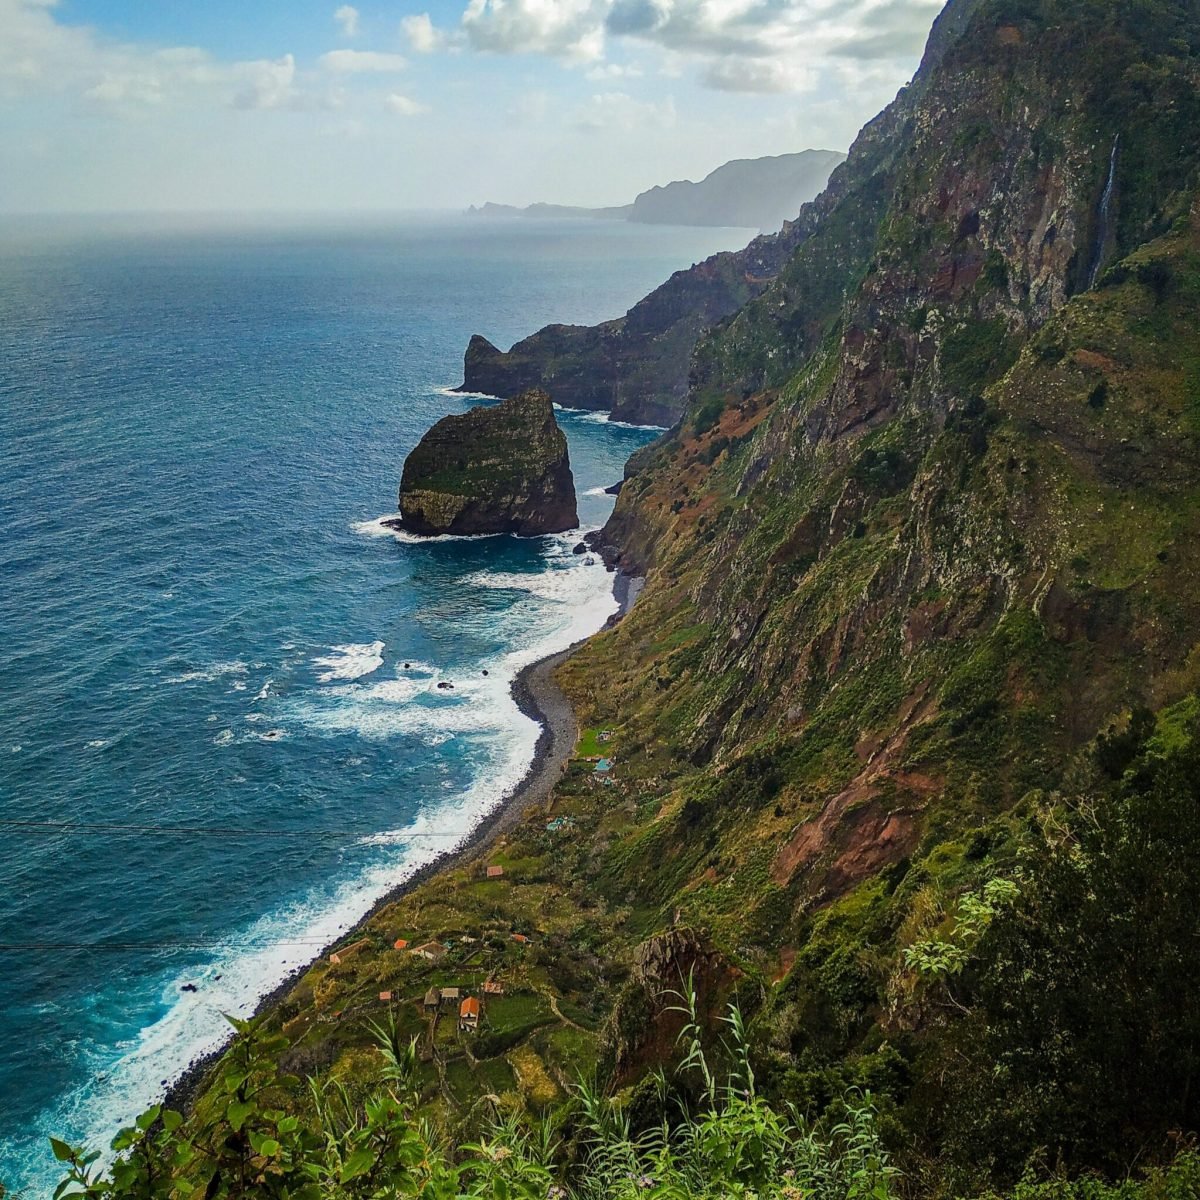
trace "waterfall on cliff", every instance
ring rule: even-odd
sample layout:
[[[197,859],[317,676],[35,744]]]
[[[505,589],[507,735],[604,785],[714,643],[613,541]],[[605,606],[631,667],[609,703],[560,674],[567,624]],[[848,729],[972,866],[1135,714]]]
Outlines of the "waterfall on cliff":
[[[1105,188],[1102,195],[1098,213],[1097,229],[1092,264],[1089,272],[1088,285],[1089,289],[1095,286],[1103,263],[1108,236],[1111,204],[1114,191],[1120,134],[1114,138],[1110,158],[1109,169]]]

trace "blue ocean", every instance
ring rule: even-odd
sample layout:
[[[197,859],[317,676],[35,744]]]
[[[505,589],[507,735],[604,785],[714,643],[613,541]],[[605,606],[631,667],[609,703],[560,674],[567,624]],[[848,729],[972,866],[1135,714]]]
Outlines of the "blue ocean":
[[[404,457],[432,421],[481,401],[448,393],[461,379],[461,354],[472,331],[505,345],[551,320],[589,323],[619,314],[672,271],[747,239],[746,231],[420,217],[302,222],[12,221],[0,227],[0,899],[0,1180],[18,1194],[45,1196],[56,1173],[44,1139],[52,1133],[101,1145],[226,1030],[222,1013],[249,1014],[258,999],[368,909],[382,892],[463,837],[525,772],[538,730],[512,703],[508,688],[519,667],[598,629],[615,608],[604,567],[570,552],[579,536],[416,541],[386,530]],[[603,523],[626,457],[655,433],[564,410],[584,527]]]

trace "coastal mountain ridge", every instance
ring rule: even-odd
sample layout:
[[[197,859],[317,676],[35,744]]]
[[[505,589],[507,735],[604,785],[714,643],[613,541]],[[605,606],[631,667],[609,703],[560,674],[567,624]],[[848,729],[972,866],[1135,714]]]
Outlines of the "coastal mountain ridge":
[[[620,320],[591,330],[552,326],[505,354],[474,338],[467,381],[545,387],[554,401],[673,425],[630,461],[611,520],[591,542],[619,572],[646,580],[636,606],[557,669],[580,729],[559,785],[496,839],[386,903],[264,1015],[262,1030],[282,1040],[282,1070],[366,1091],[385,1060],[413,1097],[409,1110],[476,1147],[489,1112],[528,1134],[502,1157],[524,1167],[539,1136],[557,1147],[537,1195],[668,1195],[666,1137],[716,1104],[723,1115],[689,1146],[712,1174],[693,1194],[847,1197],[1190,1198],[1199,1184],[1190,1148],[1200,1127],[1200,950],[1194,932],[1200,893],[1200,160],[1200,0],[950,0],[935,23],[917,76],[861,133],[824,192],[778,233],[674,276]],[[840,1147],[885,1145],[902,1174],[863,1167],[864,1189],[812,1167],[817,1145],[765,1162],[761,1098]],[[192,1125],[218,1130],[246,1073],[232,1055],[195,1102]],[[483,1029],[439,1020],[442,987],[483,996]],[[608,1128],[628,1134],[610,1191],[587,1191]],[[280,1083],[281,1104],[308,1114],[312,1094]],[[1142,1165],[1164,1166],[1178,1155],[1176,1175],[1126,1182]],[[721,1101],[702,1044],[732,1080]]]
[[[468,209],[468,214],[486,217],[571,218],[624,220],[636,223],[752,228],[767,233],[776,231],[823,188],[831,171],[846,157],[841,151],[805,150],[796,153],[728,161],[697,182],[685,180],[654,186],[639,194],[631,204],[596,208],[537,203],[524,207],[490,203]]]

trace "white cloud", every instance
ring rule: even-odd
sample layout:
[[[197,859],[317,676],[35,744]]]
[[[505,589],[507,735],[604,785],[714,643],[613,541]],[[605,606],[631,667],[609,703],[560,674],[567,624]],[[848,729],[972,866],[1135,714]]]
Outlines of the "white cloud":
[[[110,39],[85,26],[63,25],[55,19],[56,0],[0,0],[0,93],[11,97],[66,94],[118,116],[149,108],[165,109],[189,104],[214,109],[230,107],[246,110],[287,109],[325,109],[338,106],[337,92],[309,92],[300,85],[298,67],[291,53],[275,59],[222,61],[200,48],[184,46],[153,48]]]
[[[627,69],[603,61],[608,40],[625,39],[658,49],[669,68],[681,58],[696,69],[701,83],[718,90],[756,92],[810,91],[822,70],[844,70],[844,59],[900,61],[917,54],[942,0],[468,0],[460,22],[467,46],[477,51],[501,54],[542,54],[571,63],[593,64],[593,79],[616,78]],[[427,53],[447,45],[446,36],[424,14],[403,23],[413,47]]]
[[[604,47],[604,19],[610,0],[470,0],[462,17],[462,26],[470,46],[475,50],[498,53],[533,53],[549,55],[571,61],[590,62],[602,58]]]
[[[401,71],[407,67],[407,60],[401,55],[383,52],[340,49],[323,54],[319,60],[321,67],[328,71],[341,74],[368,73],[393,73]]]
[[[290,107],[297,103],[297,96],[293,87],[296,71],[294,57],[290,53],[275,61],[265,60],[243,64],[245,84],[233,97],[233,107],[241,109],[272,109]]]
[[[400,22],[402,32],[415,52],[421,54],[431,54],[446,47],[449,41],[446,32],[435,28],[428,12],[404,17]]]
[[[347,4],[338,8],[333,15],[334,20],[339,26],[343,36],[349,39],[357,37],[359,30],[360,12],[354,7]]]
[[[388,110],[400,116],[409,117],[421,115],[429,112],[429,107],[402,94],[393,92],[387,96],[385,103]]]
[[[721,91],[771,93],[800,92],[812,90],[817,84],[817,72],[794,60],[731,56],[713,59],[702,71],[701,78],[706,85]]]

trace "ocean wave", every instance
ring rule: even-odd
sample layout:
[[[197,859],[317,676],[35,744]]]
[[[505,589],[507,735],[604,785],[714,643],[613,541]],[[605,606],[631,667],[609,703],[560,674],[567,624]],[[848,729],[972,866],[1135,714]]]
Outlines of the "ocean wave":
[[[335,645],[330,647],[330,654],[313,658],[314,666],[323,670],[317,677],[320,683],[329,683],[340,680],[353,680],[375,672],[383,665],[383,652],[386,645],[382,640],[369,643]],[[265,686],[259,698],[265,698],[266,692]]]
[[[435,387],[434,394],[467,399],[482,399],[500,401],[501,397],[489,393],[473,391],[461,391],[451,386]]]
[[[363,536],[381,538],[390,538],[403,544],[414,545],[425,545],[449,542],[476,541],[486,538],[512,536],[505,534],[452,535],[448,534],[429,536],[417,535],[385,523],[398,520],[400,516],[399,512],[393,512],[371,519],[351,523],[351,530]]]
[[[401,827],[360,839],[368,863],[334,885],[316,884],[299,899],[280,906],[204,957],[159,978],[163,1014],[117,1050],[97,1044],[84,1051],[87,1082],[39,1119],[41,1133],[73,1129],[91,1146],[106,1145],[116,1128],[163,1094],[164,1082],[175,1079],[192,1061],[222,1045],[229,1032],[223,1014],[247,1017],[266,993],[360,920],[379,897],[447,850],[454,849],[524,778],[540,735],[538,724],[518,710],[510,686],[521,669],[596,632],[616,608],[607,570],[571,553],[579,532],[546,538],[541,544],[542,570],[525,575],[482,571],[468,578],[475,587],[520,589],[526,596],[506,654],[453,672],[413,661],[392,678],[369,680],[341,679],[298,695],[272,696],[274,729],[220,730],[212,740],[217,744],[318,734],[350,734],[362,738],[416,736],[432,748],[460,735],[481,739],[489,757],[475,784],[454,794],[455,783],[447,778],[447,796]],[[382,655],[383,642],[334,648],[339,670],[348,671],[352,661],[364,667]],[[184,983],[196,983],[197,991],[180,992]]]
[[[214,663],[209,666],[192,670],[175,675],[165,677],[163,682],[169,684],[184,684],[194,682],[211,682],[229,675],[241,675],[247,673],[249,668],[245,662],[240,660]]]
[[[668,427],[655,424],[639,424],[613,419],[610,413],[603,411],[594,411],[578,417],[579,422],[608,425],[618,428],[633,430],[665,432]]]
[[[500,762],[481,782],[400,829],[362,839],[360,845],[394,851],[326,893],[316,891],[260,919],[201,963],[162,978],[160,996],[166,1014],[141,1030],[113,1061],[107,1048],[97,1045],[83,1051],[91,1081],[38,1120],[39,1133],[59,1135],[64,1128],[83,1130],[83,1140],[95,1147],[106,1145],[118,1128],[163,1094],[164,1082],[176,1078],[190,1063],[221,1046],[230,1032],[224,1015],[250,1017],[261,997],[364,917],[376,900],[447,850],[455,848],[473,828],[522,778],[536,742],[537,727],[528,720],[529,730],[511,741]],[[181,992],[183,984],[194,984],[196,991]],[[112,1161],[109,1153],[100,1162]]]
[[[607,490],[604,486],[598,486],[586,490],[582,495],[591,496],[604,496],[609,494]]]

